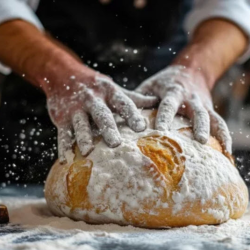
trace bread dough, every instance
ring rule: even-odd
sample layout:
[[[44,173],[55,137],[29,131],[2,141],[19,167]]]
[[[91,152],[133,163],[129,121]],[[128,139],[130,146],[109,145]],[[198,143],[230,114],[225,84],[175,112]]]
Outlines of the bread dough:
[[[160,132],[152,129],[154,123],[156,111],[142,111],[148,122],[148,130],[137,134],[127,127],[121,118],[116,118],[122,138],[122,144],[116,148],[108,148],[100,136],[95,136],[95,148],[86,158],[82,157],[76,146],[73,153],[69,154],[68,164],[60,165],[58,161],[54,164],[48,176],[45,187],[45,196],[48,206],[55,215],[62,216],[67,216],[75,220],[83,220],[90,223],[115,223],[123,225],[131,225],[149,228],[160,228],[193,225],[216,224],[224,222],[231,218],[240,218],[248,206],[248,191],[246,186],[233,163],[231,156],[225,156],[219,143],[215,138],[211,137],[206,145],[202,145],[193,139],[192,130],[188,121],[180,117],[176,117],[170,131]]]

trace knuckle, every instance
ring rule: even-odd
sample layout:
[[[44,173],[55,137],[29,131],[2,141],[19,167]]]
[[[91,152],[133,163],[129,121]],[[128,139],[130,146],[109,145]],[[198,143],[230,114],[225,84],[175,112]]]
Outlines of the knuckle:
[[[115,91],[115,93],[113,95],[111,101],[112,99],[112,102],[117,103],[121,104],[119,105],[130,107],[128,106],[133,106],[134,104],[131,98],[126,95],[121,91],[117,90],[119,91]]]
[[[177,91],[182,92],[184,89],[183,85],[178,82],[165,82],[167,83],[166,88],[168,91],[179,92]]]
[[[208,112],[202,107],[200,107],[200,109],[195,110],[195,114],[201,119],[204,119],[208,120],[209,118]]]
[[[92,141],[91,140],[87,140],[84,138],[79,138],[81,139],[77,139],[79,140],[77,141],[79,146],[83,147],[84,146],[87,144],[90,145],[92,144]]]
[[[97,83],[99,83],[99,87],[103,88],[110,91],[115,90],[115,86],[112,80],[103,78],[102,80]]]
[[[73,117],[73,123],[77,124],[80,123],[83,118],[80,110],[76,110],[78,111],[74,112]]]
[[[169,101],[171,100],[166,99],[162,101],[161,104],[161,108],[171,108],[169,109],[173,108],[173,106],[171,102]]]
[[[93,101],[94,97],[93,91],[89,89],[87,89],[82,92],[82,93],[85,99],[85,100],[92,101]]]
[[[118,100],[128,98],[123,92],[119,90],[115,90],[112,96],[112,100],[113,99],[117,101],[120,101]]]
[[[199,96],[200,95],[198,95],[195,93],[191,94],[191,96],[190,100],[188,100],[188,102],[193,108],[193,109],[197,108],[195,109],[205,109],[204,105],[203,105],[201,100]]]
[[[169,112],[176,111],[177,111],[178,108],[180,104],[178,100],[172,96],[171,95],[167,97],[162,100],[160,105],[160,109],[169,110]]]

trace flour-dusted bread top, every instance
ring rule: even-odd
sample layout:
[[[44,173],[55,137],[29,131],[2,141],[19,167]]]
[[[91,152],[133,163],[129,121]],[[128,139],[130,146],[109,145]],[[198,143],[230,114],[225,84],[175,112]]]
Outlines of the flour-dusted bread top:
[[[232,218],[238,218],[245,212],[248,202],[248,191],[236,168],[233,163],[231,156],[225,156],[219,143],[215,138],[211,137],[206,145],[202,145],[193,139],[192,130],[188,121],[180,117],[175,118],[170,131],[162,132],[152,130],[156,111],[142,111],[148,122],[148,129],[140,133],[135,133],[125,125],[121,118],[117,118],[118,126],[123,140],[121,145],[116,148],[108,148],[99,135],[95,137],[95,149],[84,159],[76,146],[74,154],[69,154],[68,164],[60,165],[58,160],[52,168],[46,182],[45,195],[49,208],[58,216],[67,216],[76,220],[82,220],[92,223],[116,223],[124,225],[130,224],[137,226],[152,228],[162,228],[172,226],[177,226],[209,224],[217,224]]]

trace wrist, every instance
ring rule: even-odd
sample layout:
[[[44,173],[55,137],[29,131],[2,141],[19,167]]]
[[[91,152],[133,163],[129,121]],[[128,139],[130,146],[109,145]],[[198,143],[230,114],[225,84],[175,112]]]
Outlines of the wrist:
[[[80,83],[84,84],[89,86],[93,84],[95,80],[95,78],[98,73],[92,69],[76,60],[69,55],[65,54],[61,55],[59,54],[56,58],[47,62],[45,67],[44,73],[39,75],[39,83],[45,93],[47,97],[53,95],[60,95],[66,92],[78,92],[79,90]]]
[[[40,45],[40,51],[35,48],[27,54],[29,54],[23,62],[22,68],[25,75],[26,79],[43,90],[47,96],[53,95],[56,93],[58,94],[63,91],[67,88],[70,88],[74,84],[81,82],[87,83],[91,81],[95,73],[96,72],[84,65],[78,60],[69,53],[61,48],[50,42],[49,40],[45,39],[42,48]]]
[[[172,63],[174,65],[179,65],[184,66],[186,71],[191,72],[192,75],[196,75],[204,80],[207,86],[210,90],[213,88],[214,84],[219,77],[220,75],[218,70],[218,66],[216,69],[217,64],[213,64],[209,58],[213,57],[212,56],[209,51],[205,51],[204,49],[204,45],[200,44],[190,44],[176,57]]]
[[[26,64],[28,65],[33,63],[32,71],[28,73],[27,78],[33,83],[37,86],[41,87],[45,93],[47,95],[59,88],[61,85],[61,87],[68,83],[71,76],[73,77],[75,72],[79,70],[82,65],[69,55],[63,51],[57,50],[57,48],[54,48],[49,52],[50,56],[45,56],[45,58],[38,58],[38,60],[33,59]]]
[[[212,18],[201,23],[194,32],[191,42],[177,57],[172,64],[179,64],[195,70],[199,70],[206,80],[209,89],[212,89],[214,84],[224,73],[242,54],[245,50],[249,41],[246,36],[238,26],[231,22],[223,19]]]
[[[43,74],[39,75],[39,83],[46,95],[49,96],[62,93],[66,91],[77,92],[80,83],[89,84],[93,83],[96,73],[95,71],[80,63],[75,61],[70,58],[65,57],[65,58],[61,57],[61,60],[57,61],[50,61],[45,65],[46,69]]]

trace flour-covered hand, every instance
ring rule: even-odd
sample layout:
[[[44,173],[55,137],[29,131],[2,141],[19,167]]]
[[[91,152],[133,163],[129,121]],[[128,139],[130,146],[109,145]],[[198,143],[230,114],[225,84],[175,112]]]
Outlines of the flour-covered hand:
[[[122,88],[115,84],[112,80],[105,76],[99,74],[88,68],[87,69],[73,76],[64,83],[53,84],[53,88],[49,93],[47,101],[48,109],[51,118],[58,130],[58,150],[60,162],[65,162],[67,158],[66,153],[72,148],[72,144],[76,141],[80,150],[82,155],[84,156],[90,153],[94,147],[91,128],[89,120],[90,116],[99,129],[100,133],[109,147],[117,147],[121,142],[121,138],[114,119],[112,112],[115,112],[125,119],[129,127],[133,130],[137,132],[145,130],[146,126],[145,120],[136,106],[151,106],[158,101],[156,97],[146,97],[138,93],[130,92],[126,91],[127,94],[124,93]]]
[[[231,148],[232,142],[230,134],[225,121],[214,111],[209,89],[208,89],[205,78],[202,76],[201,72],[188,69],[183,66],[175,65],[176,66],[171,66],[159,72],[142,83],[135,91],[145,94],[154,95],[160,98],[161,102],[157,114],[155,128],[158,130],[162,130],[169,129],[174,117],[178,113],[184,115],[191,119],[193,123],[194,138],[204,145],[208,140],[210,133],[220,141],[225,151],[231,153]]]

